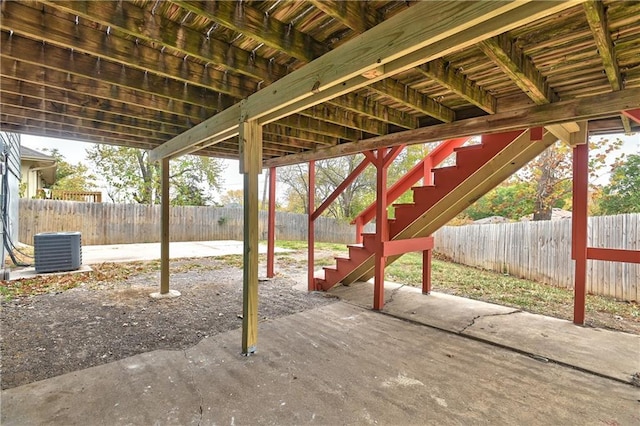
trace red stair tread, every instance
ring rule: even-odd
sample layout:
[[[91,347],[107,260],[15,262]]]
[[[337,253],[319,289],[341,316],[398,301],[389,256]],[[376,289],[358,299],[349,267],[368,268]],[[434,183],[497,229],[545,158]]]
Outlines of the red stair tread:
[[[395,219],[388,219],[388,228],[391,239],[397,235],[435,205],[454,188],[458,186],[510,143],[503,139],[489,140],[485,143],[476,144],[453,148],[456,155],[456,165],[433,169],[434,185],[415,186],[411,188],[413,192],[414,203],[394,203],[395,213]],[[336,257],[336,267],[324,267],[326,281],[322,283],[322,288],[326,289],[330,288],[347,277],[365,261],[374,254],[372,246],[376,237],[375,233],[362,233],[362,244],[349,244],[349,257]]]

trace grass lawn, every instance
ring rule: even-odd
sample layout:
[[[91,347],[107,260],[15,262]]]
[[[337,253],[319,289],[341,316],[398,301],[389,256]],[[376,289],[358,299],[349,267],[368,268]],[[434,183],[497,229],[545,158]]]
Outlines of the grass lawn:
[[[491,271],[476,268],[434,258],[432,262],[432,284],[434,291],[446,293],[518,308],[531,312],[569,319],[573,308],[573,290],[555,287]],[[408,253],[387,267],[385,271],[386,278],[390,281],[418,287],[422,286],[422,256],[418,253]],[[618,316],[631,321],[640,322],[640,307],[637,303],[621,302],[609,297],[587,295],[587,312],[597,312],[613,316]],[[346,245],[325,243],[316,243],[316,251],[329,252],[329,255],[321,256],[316,255],[316,267],[335,264],[334,255],[346,254]],[[306,242],[278,241],[276,245],[283,248],[306,251]]]

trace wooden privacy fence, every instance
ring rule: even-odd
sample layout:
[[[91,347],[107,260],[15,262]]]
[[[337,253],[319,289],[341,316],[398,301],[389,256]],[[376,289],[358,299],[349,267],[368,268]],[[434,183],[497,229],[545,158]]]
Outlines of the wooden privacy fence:
[[[95,245],[158,242],[160,238],[160,206],[131,204],[91,203],[29,199],[21,199],[19,205],[19,238],[21,242],[32,244],[34,235],[43,232],[81,231],[83,245]],[[171,241],[242,240],[243,236],[243,209],[231,208],[172,206],[170,210]],[[315,222],[316,241],[342,243],[353,243],[355,239],[355,226],[334,219],[322,217]],[[307,240],[307,215],[276,212],[276,239],[285,240]],[[260,211],[260,239],[267,239],[267,211]]]
[[[571,256],[571,220],[523,222],[518,223],[471,225],[456,227],[445,227],[435,233],[435,250],[451,258],[456,262],[509,274],[560,287],[573,288],[574,282],[574,266]],[[589,293],[614,297],[621,300],[632,301],[640,300],[640,264],[588,260],[587,289]],[[640,250],[640,214],[593,217],[589,218],[588,237],[588,246],[593,247]]]

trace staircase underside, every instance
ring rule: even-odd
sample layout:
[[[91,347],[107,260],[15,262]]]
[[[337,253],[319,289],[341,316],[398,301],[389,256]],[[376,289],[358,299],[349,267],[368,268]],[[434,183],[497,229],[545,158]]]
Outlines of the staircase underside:
[[[396,205],[396,219],[389,219],[389,240],[394,241],[428,236],[432,234],[481,197],[506,179],[558,140],[552,133],[546,133],[541,141],[532,141],[530,131],[525,131],[505,145],[500,142],[490,142],[457,149],[457,166],[434,170],[434,186],[413,188],[414,194],[414,204]],[[374,274],[375,244],[375,234],[364,235],[363,244],[349,246],[349,258],[338,258],[336,267],[324,267],[324,274],[316,275],[316,283],[319,289],[327,290],[340,282],[346,284],[370,279]],[[402,255],[387,257],[387,265]],[[473,170],[468,173],[474,162]]]

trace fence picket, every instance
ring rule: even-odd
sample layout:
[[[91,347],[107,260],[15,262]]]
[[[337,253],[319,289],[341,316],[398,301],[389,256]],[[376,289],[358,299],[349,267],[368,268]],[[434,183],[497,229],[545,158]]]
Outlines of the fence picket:
[[[471,225],[456,227],[445,227],[435,233],[435,249],[457,262],[473,266],[487,268],[551,285],[573,289],[574,275],[574,264],[571,258],[571,220],[555,221],[524,222],[516,223]],[[640,300],[640,265],[588,260],[587,292],[614,297],[622,300],[635,301]],[[589,246],[595,247],[640,250],[640,214],[621,215],[589,218]]]
[[[34,235],[41,232],[81,231],[82,235],[82,244],[87,245],[116,244],[158,242],[160,237],[160,206],[115,204],[109,203],[86,203],[70,201],[30,199],[21,199],[19,203],[19,241],[32,244]],[[239,209],[206,207],[172,206],[170,210],[171,241],[242,240],[243,236],[243,210]],[[321,217],[316,222],[316,240],[322,242],[351,243],[355,242],[355,226],[331,218]],[[276,239],[287,240],[307,240],[307,215],[276,212]],[[267,239],[267,211],[260,211],[259,235],[261,239]],[[369,224],[366,229],[368,233],[374,231],[373,225]]]

